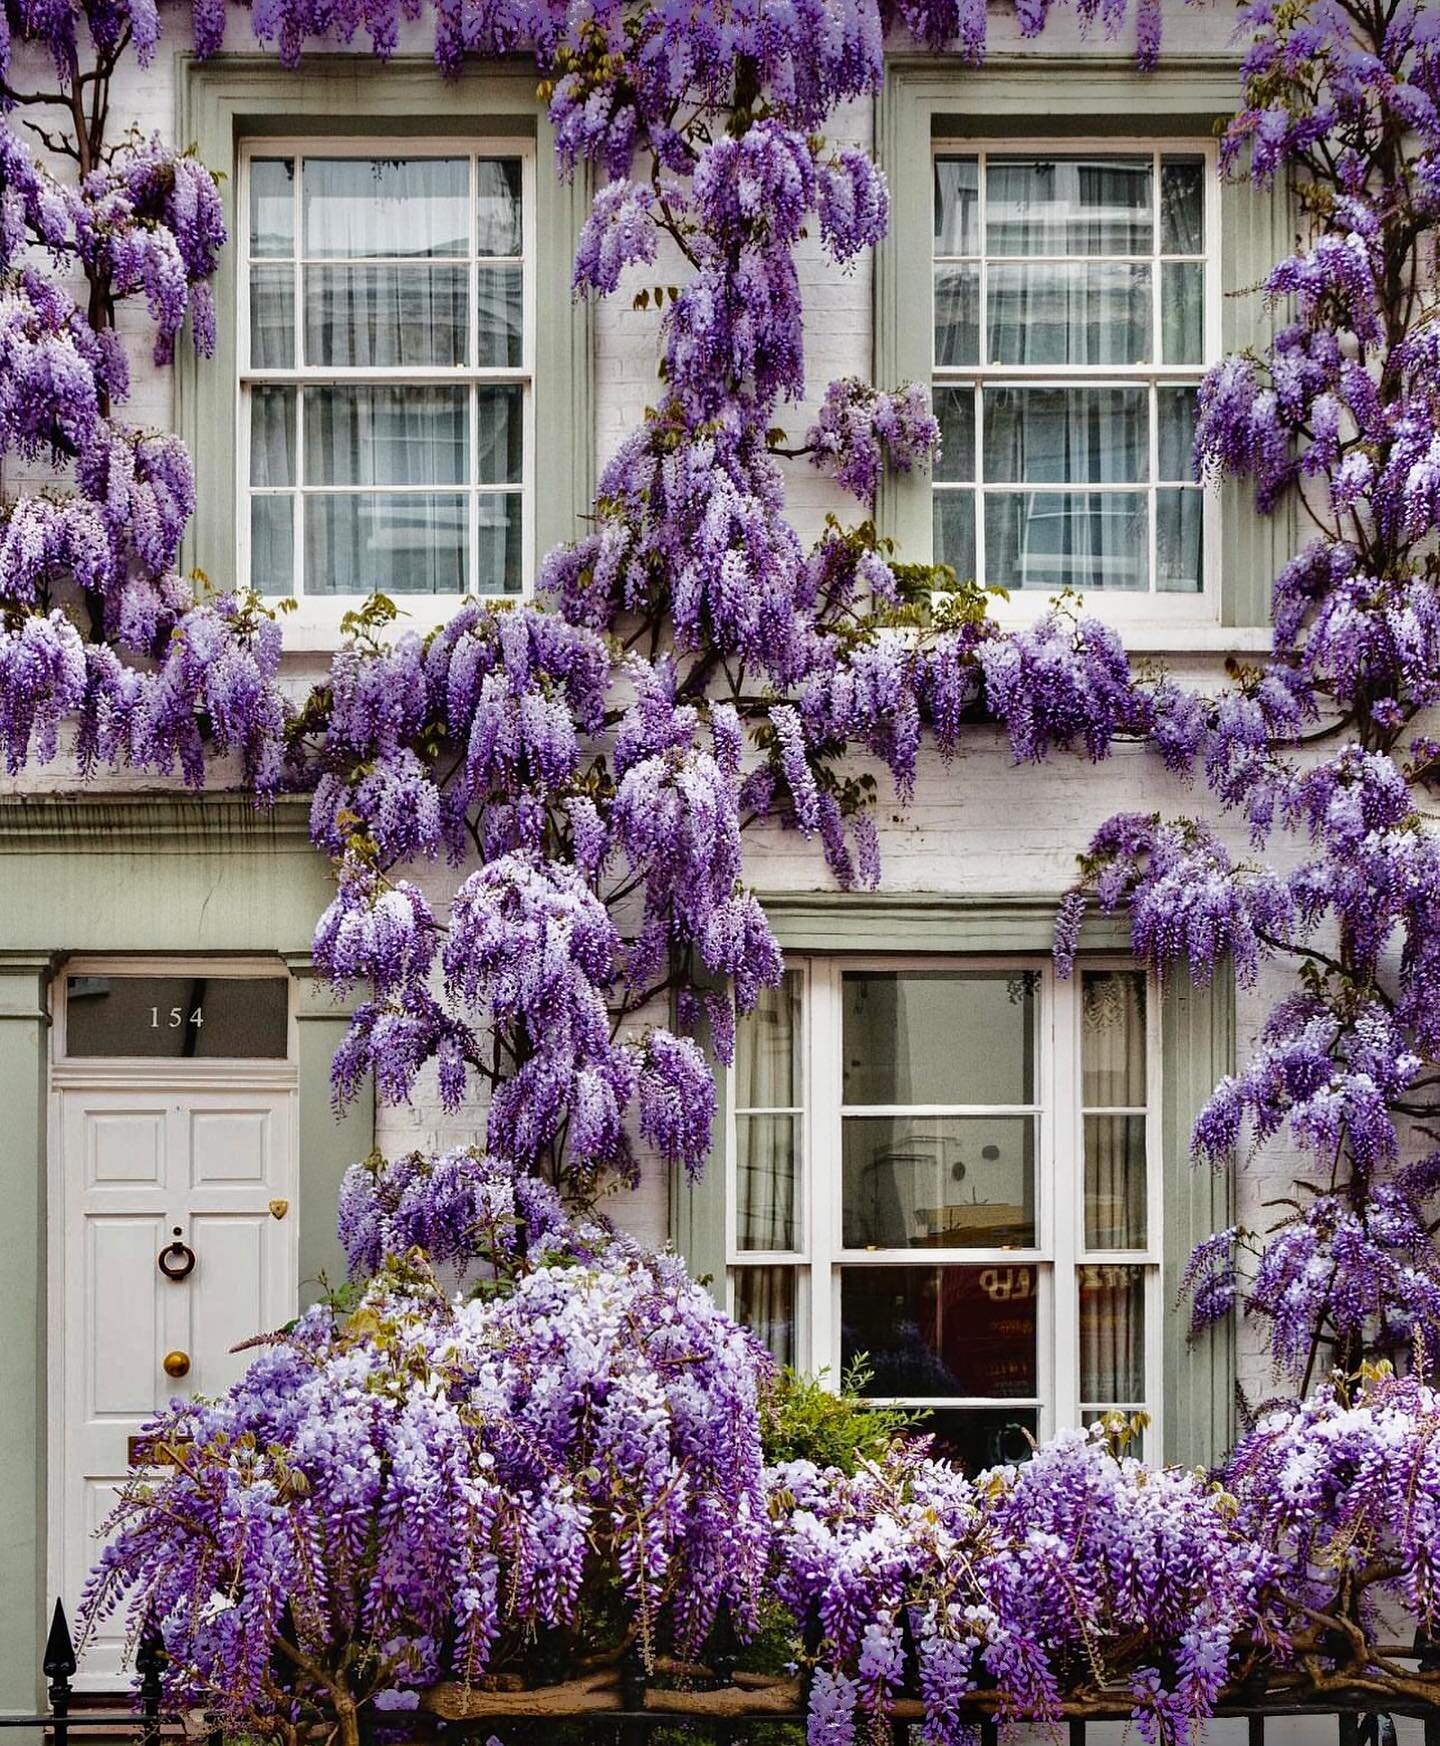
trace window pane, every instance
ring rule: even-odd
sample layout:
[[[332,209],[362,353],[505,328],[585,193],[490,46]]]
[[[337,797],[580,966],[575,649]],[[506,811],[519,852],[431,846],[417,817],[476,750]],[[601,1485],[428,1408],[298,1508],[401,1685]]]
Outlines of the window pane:
[[[934,412],[940,425],[942,450],[934,475],[937,480],[971,482],[975,478],[974,389],[968,386],[959,388],[936,388],[932,395]]]
[[[257,266],[250,269],[250,366],[256,369],[288,369],[295,367],[294,292],[294,270],[289,266],[275,267]]]
[[[477,591],[484,594],[516,595],[521,591],[523,562],[522,497],[518,492],[504,493],[480,493],[478,500]]]
[[[935,361],[938,366],[958,366],[973,365],[979,362],[979,270],[975,267],[940,266],[934,272]]]
[[[753,1330],[779,1363],[792,1366],[796,1363],[795,1333],[796,1271],[788,1267],[742,1267],[734,1270],[734,1300],[736,1320]]]
[[[1035,1397],[1038,1387],[1036,1270],[1028,1265],[973,1267],[847,1267],[841,1269],[842,1367],[847,1368],[863,1355],[873,1375],[866,1389],[871,1395],[921,1399],[951,1396],[1003,1399]]]
[[[520,483],[523,470],[523,390],[517,388],[481,388],[477,393],[478,480],[484,484]]]
[[[1144,493],[1035,492],[1031,493],[988,493],[985,500],[986,582],[1010,588],[1042,588],[1051,592],[1067,586],[1082,592],[1097,590],[1144,590],[1148,585],[1148,519]]]
[[[1203,362],[1204,267],[1201,262],[1167,263],[1161,267],[1162,325],[1163,361],[1168,364],[1198,364]]]
[[[478,350],[477,363],[480,368],[519,367],[523,361],[523,275],[520,267],[481,268],[478,277]]]
[[[972,490],[946,490],[935,492],[933,510],[933,554],[935,563],[949,565],[959,581],[975,578],[975,498]]]
[[[737,1247],[749,1251],[779,1251],[796,1249],[795,1196],[800,1117],[788,1115],[740,1115],[736,1116],[736,1141]]]
[[[965,256],[979,254],[978,205],[978,160],[974,156],[937,158],[934,167],[934,252],[936,256]]]
[[[1146,1106],[1146,979],[1139,971],[1085,971],[1082,977],[1082,1101],[1085,1108],[1137,1109]]]
[[[523,252],[521,199],[522,175],[520,160],[515,159],[480,159],[477,164],[477,236],[476,253],[481,256],[518,256]]]
[[[307,594],[333,595],[461,593],[466,589],[466,499],[451,493],[376,494],[344,493],[309,496],[305,509],[305,569]]]
[[[1200,593],[1203,587],[1203,493],[1197,488],[1163,488],[1157,492],[1157,586],[1161,591],[1175,593]]]
[[[469,164],[466,158],[305,158],[302,176],[306,256],[335,258],[464,256],[469,246]]]
[[[1147,254],[1154,248],[1151,204],[1152,164],[1149,157],[1064,158],[990,158],[986,166],[986,254],[1065,256]]]
[[[1085,1243],[1092,1250],[1144,1249],[1147,1245],[1146,1124],[1145,1116],[1091,1115],[1084,1116],[1085,1186]]]
[[[929,1411],[916,1429],[932,1436],[932,1454],[956,1464],[970,1477],[996,1466],[1021,1464],[1030,1458],[1038,1435],[1038,1408],[1009,1408],[1004,1409],[942,1408]]]
[[[305,304],[306,360],[313,365],[349,367],[459,366],[465,363],[468,301],[467,273],[465,268],[341,267],[307,269]]]
[[[289,486],[296,483],[295,444],[296,433],[295,391],[289,388],[257,387],[251,391],[250,484],[257,486]]]
[[[1106,388],[1003,388],[986,391],[984,408],[985,479],[998,482],[1115,483],[1145,480],[1149,472],[1149,415],[1147,390],[1139,386]]]
[[[292,257],[294,252],[293,159],[252,159],[249,166],[250,223],[250,254],[257,257]]]
[[[1194,477],[1193,450],[1198,391],[1193,387],[1162,387],[1157,388],[1157,405],[1159,432],[1159,479],[1190,482]]]
[[[289,995],[285,978],[72,976],[67,978],[67,1051],[70,1055],[98,1058],[284,1059],[288,1053]]]
[[[468,477],[468,411],[466,390],[435,387],[337,387],[308,389],[305,395],[306,483],[313,485],[405,485],[464,484]]]
[[[843,1243],[850,1248],[992,1248],[1035,1246],[1035,1133],[1033,1117],[996,1115],[967,1117],[846,1117],[843,1123]]]
[[[802,980],[796,972],[786,972],[779,987],[761,989],[755,1008],[737,1024],[734,1081],[734,1104],[738,1109],[784,1109],[798,1106],[802,1100],[800,1056]]]
[[[1145,1400],[1144,1345],[1144,1268],[1125,1266],[1082,1266],[1078,1271],[1081,1365],[1080,1398],[1084,1405],[1142,1405]]]
[[[1026,1105],[1034,1100],[1034,976],[1030,973],[922,971],[848,972],[843,979],[843,1101],[848,1105]]]
[[[1200,158],[1167,158],[1161,162],[1161,252],[1165,254],[1200,254],[1204,252],[1204,160]]]
[[[249,586],[258,593],[269,596],[283,596],[294,592],[294,549],[293,532],[294,498],[289,495],[251,497]]]
[[[1064,262],[1040,265],[993,265],[989,272],[987,339],[989,361],[1005,365],[1092,366],[1146,363],[1151,359],[1151,268],[1141,264]]]

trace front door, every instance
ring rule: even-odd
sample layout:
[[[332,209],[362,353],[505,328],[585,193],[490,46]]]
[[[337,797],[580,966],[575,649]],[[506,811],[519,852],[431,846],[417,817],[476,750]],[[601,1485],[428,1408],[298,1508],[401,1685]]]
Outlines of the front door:
[[[297,1308],[295,1092],[287,980],[204,974],[187,968],[184,975],[77,973],[66,976],[54,1092],[59,1220],[52,1224],[52,1328],[62,1350],[49,1467],[55,1583],[72,1617],[100,1544],[96,1534],[132,1461],[143,1463],[142,1423],[177,1393],[219,1394],[240,1374],[251,1357],[234,1346],[287,1321]],[[123,1621],[112,1617],[84,1653],[80,1683],[93,1690],[122,1684]]]

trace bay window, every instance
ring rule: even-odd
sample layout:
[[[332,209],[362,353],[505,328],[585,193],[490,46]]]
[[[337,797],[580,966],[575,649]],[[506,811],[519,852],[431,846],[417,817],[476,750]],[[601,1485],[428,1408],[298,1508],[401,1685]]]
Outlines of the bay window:
[[[936,147],[933,162],[933,399],[944,445],[933,483],[933,555],[958,574],[1009,590],[1055,592],[1062,588],[1156,601],[1207,593],[1215,543],[1208,492],[1193,479],[1190,461],[1198,383],[1219,344],[1214,151],[1197,143],[1178,150],[1062,146],[1054,150]]]
[[[299,596],[518,594],[528,570],[528,485],[532,439],[532,150],[512,140],[497,148],[404,141],[402,156],[352,142],[287,144],[266,139],[241,156],[244,267],[239,288],[240,571],[262,595]]]
[[[1024,1456],[1029,1440],[1117,1409],[1159,1415],[1160,1231],[1155,1103],[1157,1028],[1144,975],[1126,965],[1095,961],[1062,983],[1044,961],[815,958],[792,961],[784,981],[741,1026],[729,1098],[729,1285],[731,1306],[784,1361],[838,1375],[861,1363],[870,1396],[924,1408],[942,1445],[972,1468]]]

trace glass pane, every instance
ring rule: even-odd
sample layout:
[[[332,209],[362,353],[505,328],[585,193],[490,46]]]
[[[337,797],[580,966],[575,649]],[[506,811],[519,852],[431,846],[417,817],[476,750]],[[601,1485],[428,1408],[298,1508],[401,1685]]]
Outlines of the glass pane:
[[[794,1366],[796,1362],[795,1333],[796,1270],[788,1267],[741,1267],[733,1270],[735,1319],[752,1330],[780,1364]]]
[[[251,497],[249,585],[256,592],[271,597],[290,595],[294,590],[294,498],[289,495]]]
[[[466,158],[305,158],[302,176],[306,256],[336,258],[464,256],[469,246],[469,164]]]
[[[979,268],[966,266],[937,266],[934,271],[935,362],[940,366],[958,366],[973,365],[979,362]]]
[[[1147,1245],[1146,1120],[1143,1115],[1088,1115],[1084,1117],[1085,1174],[1085,1243],[1092,1250],[1144,1249]]]
[[[1092,366],[1146,363],[1151,359],[1151,268],[1143,264],[1064,262],[1044,265],[992,265],[989,274],[987,340],[989,361],[1005,365]]]
[[[846,1117],[842,1125],[843,1241],[847,1248],[1006,1248],[1035,1246],[1035,1130],[1032,1116],[964,1116]]]
[[[1167,263],[1161,267],[1162,327],[1162,358],[1166,364],[1198,364],[1204,361],[1204,266],[1201,262]]]
[[[1159,432],[1159,479],[1190,482],[1194,477],[1193,450],[1198,391],[1193,387],[1162,387],[1157,388],[1157,408]]]
[[[345,493],[310,496],[305,505],[305,570],[307,594],[338,595],[463,593],[466,586],[466,498],[452,493],[377,494]]]
[[[250,269],[250,367],[256,369],[289,369],[295,367],[294,292],[294,268],[257,266]]]
[[[933,392],[933,408],[941,430],[942,453],[935,465],[935,479],[942,481],[972,482],[975,478],[974,389],[968,386],[959,388],[936,388]]]
[[[523,473],[523,390],[517,388],[480,388],[477,393],[478,480],[484,484],[520,483]]]
[[[979,1409],[940,1408],[928,1413],[917,1429],[933,1436],[932,1453],[957,1464],[971,1477],[989,1468],[1022,1463],[1031,1457],[1034,1441],[1038,1441],[1038,1409],[1031,1408]]]
[[[934,167],[934,252],[936,256],[972,256],[979,253],[978,204],[978,160],[975,156],[937,158]]]
[[[746,1251],[780,1251],[796,1249],[795,1198],[800,1117],[786,1115],[736,1115],[736,1141],[737,1247]]]
[[[306,361],[313,365],[349,367],[460,366],[466,362],[468,288],[465,268],[347,267],[313,267],[306,272],[305,315]]]
[[[519,367],[523,361],[523,269],[517,267],[481,268],[477,280],[478,366],[482,368]]]
[[[1031,973],[924,971],[849,972],[843,977],[843,1100],[846,1105],[1025,1105],[1034,1101],[1034,977]]]
[[[258,387],[251,390],[250,483],[256,486],[289,486],[296,483],[295,442],[296,438],[295,393],[294,389],[275,387]]]
[[[933,554],[935,563],[949,565],[960,582],[975,578],[975,493],[970,490],[947,490],[935,492],[933,511]]]
[[[946,1397],[994,1399],[1033,1398],[1038,1389],[1036,1269],[1029,1266],[994,1265],[981,1267],[846,1267],[841,1269],[841,1340],[843,1369],[863,1356],[873,1374],[866,1390],[873,1395],[920,1399]]]
[[[986,582],[1010,588],[1042,588],[1052,593],[1065,586],[1084,593],[1096,590],[1145,590],[1148,586],[1148,520],[1145,494],[1138,492],[988,493],[985,500]]]
[[[307,389],[305,396],[305,462],[307,485],[405,485],[464,484],[468,478],[468,410],[466,389],[436,387],[337,387]]]
[[[1084,1405],[1142,1405],[1145,1399],[1144,1342],[1144,1269],[1139,1266],[1082,1266],[1078,1271],[1081,1362],[1080,1399]]]
[[[523,252],[521,194],[523,173],[518,159],[480,159],[477,164],[477,234],[476,253],[481,256],[518,256]]]
[[[69,976],[66,985],[66,1050],[70,1056],[106,1058],[284,1059],[288,1053],[288,981],[279,977]]]
[[[497,493],[480,493],[478,500],[477,589],[481,594],[516,595],[521,592],[523,576],[523,500],[519,492]]]
[[[1085,1108],[1143,1109],[1146,1103],[1146,979],[1139,971],[1085,971],[1082,977],[1082,1103]]]
[[[984,409],[984,477],[990,482],[1117,483],[1145,480],[1149,471],[1149,417],[1147,389],[1138,386],[1105,388],[999,388],[986,391]]]
[[[986,164],[986,253],[992,255],[1072,256],[1150,254],[1154,246],[1151,201],[1152,163],[1149,157],[1004,158],[991,156]]]
[[[761,989],[755,1008],[737,1024],[734,1078],[734,1102],[736,1109],[783,1109],[797,1107],[802,1100],[800,1059],[802,980],[796,972],[786,972],[779,987]]]
[[[1157,494],[1157,586],[1161,591],[1173,593],[1200,593],[1203,589],[1203,495],[1199,488],[1162,488]]]
[[[290,158],[252,159],[249,166],[249,194],[250,254],[257,257],[292,257],[294,252],[294,163]]]
[[[1161,220],[1160,247],[1163,254],[1202,254],[1204,250],[1204,160],[1200,158],[1167,158],[1162,161],[1160,214]]]

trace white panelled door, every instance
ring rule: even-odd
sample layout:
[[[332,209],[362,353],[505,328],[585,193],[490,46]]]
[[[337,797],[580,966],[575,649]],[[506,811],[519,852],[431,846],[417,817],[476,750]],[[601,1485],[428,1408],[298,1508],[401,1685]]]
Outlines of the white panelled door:
[[[143,1456],[131,1443],[147,1418],[177,1393],[221,1393],[253,1356],[231,1348],[290,1319],[297,1307],[295,1091],[287,1064],[149,1061],[70,1062],[56,1073],[59,1214],[58,1255],[52,1246],[52,1338],[60,1344],[59,1424],[52,1427],[51,1494],[52,1556],[58,1588],[72,1617],[100,1544],[96,1533],[132,1460]],[[83,1655],[80,1684],[93,1690],[123,1683],[121,1623],[112,1619]]]

